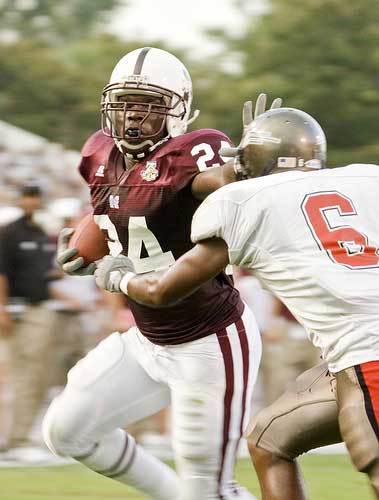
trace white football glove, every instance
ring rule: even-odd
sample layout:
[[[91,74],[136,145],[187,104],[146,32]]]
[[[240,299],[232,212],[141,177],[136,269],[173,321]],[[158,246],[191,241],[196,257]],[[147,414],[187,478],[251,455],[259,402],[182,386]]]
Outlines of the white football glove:
[[[121,288],[121,282],[125,275],[130,274],[130,276],[134,275],[135,271],[133,263],[131,259],[123,255],[119,255],[115,257],[108,255],[96,262],[97,266],[95,273],[96,283],[100,288],[116,293],[126,293]]]
[[[243,124],[243,128],[242,135],[240,143],[238,147],[227,147],[221,148],[219,152],[220,156],[233,158],[237,156],[241,145],[243,141],[246,134],[248,128],[251,122],[260,115],[266,111],[267,94],[261,93],[258,97],[255,104],[254,115],[252,110],[253,106],[252,101],[246,101],[243,106],[242,118]],[[281,107],[282,103],[282,98],[275,98],[271,104],[270,109],[276,109]]]
[[[56,261],[61,269],[67,274],[76,276],[93,275],[96,268],[96,263],[92,263],[83,267],[84,261],[83,257],[78,257],[73,260],[69,260],[73,257],[78,254],[78,249],[74,248],[69,248],[68,245],[69,240],[74,231],[74,228],[63,228],[60,232],[58,238],[57,252]]]

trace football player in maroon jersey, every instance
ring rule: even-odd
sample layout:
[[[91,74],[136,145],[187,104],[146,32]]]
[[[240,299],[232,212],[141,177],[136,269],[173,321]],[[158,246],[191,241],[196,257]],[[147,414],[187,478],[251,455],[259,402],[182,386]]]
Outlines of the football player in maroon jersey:
[[[223,271],[202,286],[184,301],[162,311],[128,300],[137,325],[125,334],[113,333],[71,370],[65,390],[53,402],[44,420],[44,438],[50,449],[57,454],[71,456],[99,473],[136,487],[155,498],[163,500],[250,499],[255,498],[232,480],[238,444],[249,418],[252,391],[257,374],[261,351],[260,338],[253,315],[243,303],[230,278]],[[160,49],[146,47],[129,53],[118,62],[102,95],[102,130],[94,134],[83,147],[80,171],[90,188],[95,221],[108,235],[111,255],[125,254],[132,259],[138,273],[167,269],[184,253],[191,248],[190,229],[192,216],[204,197],[224,184],[235,181],[240,174],[231,160],[226,165],[218,150],[231,145],[228,136],[216,130],[204,129],[186,133],[187,126],[196,116],[190,118],[192,84],[187,69],[176,57]],[[173,446],[178,476],[168,467],[148,454],[121,428],[158,411],[170,403],[172,407]],[[95,265],[84,266],[81,257],[75,259],[76,250],[67,248],[70,231],[64,231],[59,240],[58,261],[66,272],[77,274],[93,274]],[[244,106],[244,126],[251,122],[251,102]],[[256,115],[265,110],[265,94],[257,100]],[[272,106],[281,106],[277,98]]]

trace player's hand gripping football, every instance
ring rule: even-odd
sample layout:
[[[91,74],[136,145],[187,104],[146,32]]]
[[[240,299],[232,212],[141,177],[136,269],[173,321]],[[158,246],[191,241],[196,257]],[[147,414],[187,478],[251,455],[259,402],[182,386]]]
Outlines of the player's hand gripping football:
[[[242,115],[243,127],[242,136],[238,147],[229,147],[221,148],[219,152],[220,156],[235,158],[234,163],[234,169],[236,177],[236,180],[240,180],[252,177],[251,173],[248,168],[245,168],[243,157],[244,146],[248,139],[248,135],[250,131],[250,125],[253,121],[255,119],[266,111],[267,95],[264,93],[260,93],[255,103],[254,116],[253,113],[253,106],[252,101],[246,101],[243,106],[243,111]],[[270,106],[269,110],[280,108],[282,104],[282,98],[275,98]]]
[[[100,288],[110,291],[108,292],[122,293],[121,286],[121,282],[125,275],[129,273],[135,273],[134,265],[131,259],[123,255],[119,255],[115,257],[108,255],[96,262],[97,268],[95,272],[96,283]]]
[[[58,239],[57,253],[56,260],[59,266],[66,274],[78,276],[93,275],[96,268],[96,263],[91,263],[84,267],[84,257],[78,257],[75,259],[71,260],[74,256],[78,254],[78,249],[74,248],[69,248],[68,244],[71,236],[74,232],[74,228],[63,228],[60,232]]]

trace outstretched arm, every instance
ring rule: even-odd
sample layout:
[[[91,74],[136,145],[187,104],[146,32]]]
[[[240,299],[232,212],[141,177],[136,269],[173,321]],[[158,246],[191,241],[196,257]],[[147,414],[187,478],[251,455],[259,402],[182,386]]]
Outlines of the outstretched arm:
[[[125,264],[129,259],[123,256],[114,258],[108,256],[103,259],[95,273],[97,283],[101,288],[124,293],[137,302],[153,307],[166,307],[174,304],[192,293],[204,283],[222,271],[229,262],[228,249],[225,241],[219,238],[212,238],[203,241],[179,258],[172,267],[162,273],[150,273],[139,275],[130,274],[130,268],[118,264],[117,271],[111,259],[122,259],[126,259]]]
[[[221,187],[237,180],[234,168],[234,159],[229,161],[220,167],[211,168],[198,174],[194,179],[191,186],[192,193],[195,198],[199,200],[204,200],[207,196]]]

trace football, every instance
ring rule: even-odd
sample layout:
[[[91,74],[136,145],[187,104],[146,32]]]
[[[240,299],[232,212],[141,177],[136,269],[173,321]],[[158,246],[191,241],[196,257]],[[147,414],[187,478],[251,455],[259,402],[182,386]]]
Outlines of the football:
[[[109,253],[109,249],[106,237],[104,233],[94,221],[92,213],[88,213],[84,218],[80,220],[70,238],[68,245],[69,249],[74,247],[78,249],[78,255],[73,256],[73,260],[79,256],[84,257],[84,265],[87,265],[103,257]]]

